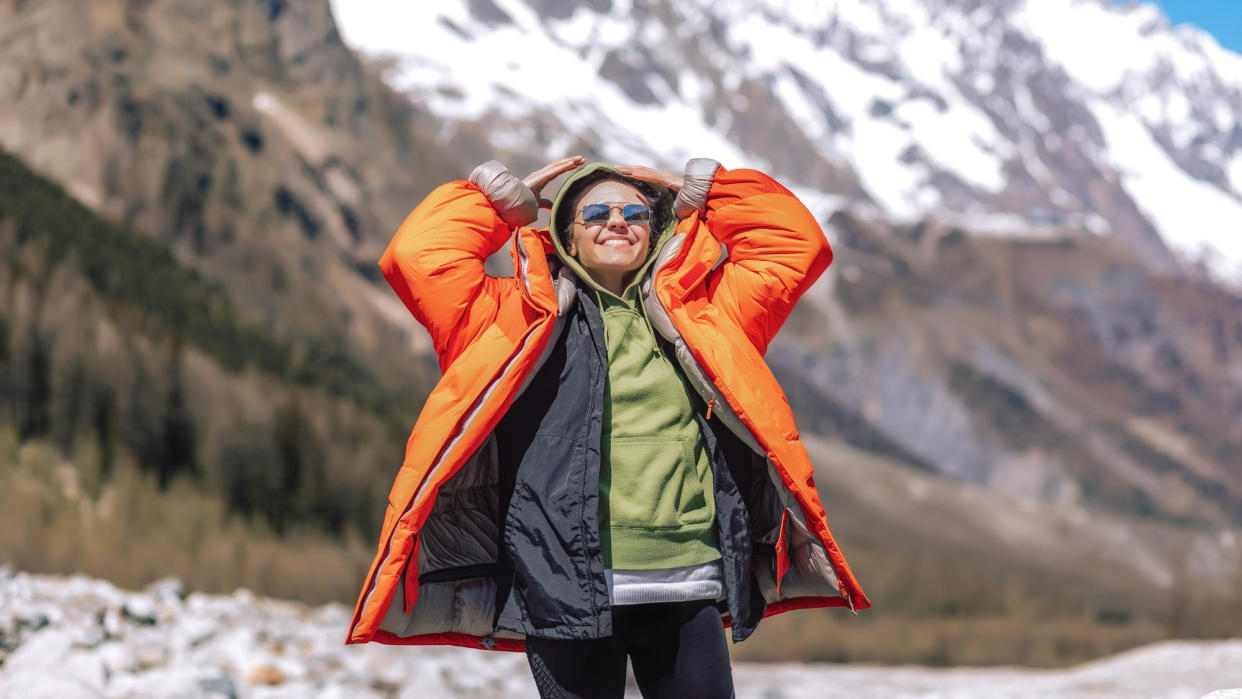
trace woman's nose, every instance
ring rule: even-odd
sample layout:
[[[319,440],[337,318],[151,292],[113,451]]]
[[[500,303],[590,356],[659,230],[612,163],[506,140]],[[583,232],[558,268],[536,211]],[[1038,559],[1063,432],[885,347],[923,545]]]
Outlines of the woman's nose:
[[[628,225],[623,216],[620,207],[614,207],[610,210],[610,214],[608,222],[608,229],[624,231],[628,230]]]

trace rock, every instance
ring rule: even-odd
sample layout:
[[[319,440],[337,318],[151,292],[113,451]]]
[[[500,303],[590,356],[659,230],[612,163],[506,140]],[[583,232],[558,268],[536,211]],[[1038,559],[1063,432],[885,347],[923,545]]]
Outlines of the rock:
[[[48,674],[26,673],[18,675],[6,675],[0,687],[0,699],[98,699],[100,694],[69,679]]]
[[[137,667],[138,663],[132,652],[123,642],[116,640],[111,640],[94,649],[103,664],[106,673],[110,676],[131,672]]]
[[[264,663],[256,666],[247,673],[246,681],[250,684],[278,685],[285,682],[287,678],[284,672],[270,664]]]
[[[74,641],[68,632],[58,629],[52,628],[43,630],[28,637],[6,660],[4,668],[5,675],[15,675],[28,672],[48,674],[55,670],[69,652]]]
[[[169,576],[160,579],[150,584],[143,590],[146,594],[155,599],[168,602],[180,602],[185,600],[189,593],[185,583],[177,577]]]
[[[101,612],[99,618],[99,622],[103,629],[107,638],[113,639],[118,638],[122,635],[122,622],[120,612],[114,608],[108,608]]]
[[[80,686],[90,689],[100,694],[104,692],[108,675],[103,658],[98,653],[86,651],[69,652],[67,657],[55,667],[55,673],[58,677],[73,681]]]
[[[169,659],[170,651],[162,634],[149,634],[145,635],[137,635],[127,640],[126,644],[134,659],[135,667],[140,670],[145,670],[165,665]]]
[[[26,630],[7,660],[0,652],[0,699],[163,696],[262,699],[311,696],[332,699],[413,699],[417,697],[536,697],[536,691],[522,655],[443,647],[413,648],[380,645],[342,646],[340,614],[266,599],[193,594],[175,610],[154,599],[162,618],[158,625],[131,623],[121,616],[131,593],[105,594],[96,586],[25,575],[21,587],[0,580],[0,629],[16,624],[15,606],[27,617],[36,609],[50,618],[50,625],[37,632]],[[998,696],[1179,696],[1187,699],[1236,682],[1236,667],[1242,666],[1242,641],[1200,642],[1164,642],[1065,670],[1032,673],[1024,669],[979,673],[975,669],[869,668],[861,666],[735,665],[734,674],[739,697],[764,697],[776,686],[787,697],[820,697],[828,686],[845,696],[869,697],[950,695],[967,699]],[[101,628],[110,614],[117,622],[120,634],[88,649],[81,640],[91,627]],[[1211,694],[1207,699],[1242,699],[1235,690]],[[14,632],[5,631],[5,639],[18,639]],[[54,604],[68,611],[53,614]]]
[[[109,682],[107,696],[112,697],[136,698],[143,697],[201,697],[204,693],[199,684],[201,672],[194,668],[162,668],[138,674],[126,674],[115,677]]]
[[[182,615],[171,631],[174,646],[185,648],[191,648],[196,647],[213,638],[217,633],[217,621],[203,614],[186,613]]]
[[[217,676],[199,680],[199,686],[205,693],[213,695],[222,695],[232,699],[236,699],[237,695],[236,686],[232,678],[228,676]]]
[[[442,696],[448,697],[457,695],[453,687],[446,683],[442,673],[429,673],[413,681],[408,681],[401,684],[396,699],[417,699],[421,697]]]
[[[130,598],[124,605],[122,609],[124,616],[138,623],[148,625],[154,625],[158,623],[158,619],[156,607],[154,603],[149,597],[136,595]]]
[[[47,627],[52,623],[51,616],[42,610],[38,609],[26,609],[16,611],[13,621],[13,625],[17,631],[38,631]]]
[[[81,629],[75,638],[75,645],[85,648],[96,648],[110,639],[101,623],[92,623],[85,628]]]

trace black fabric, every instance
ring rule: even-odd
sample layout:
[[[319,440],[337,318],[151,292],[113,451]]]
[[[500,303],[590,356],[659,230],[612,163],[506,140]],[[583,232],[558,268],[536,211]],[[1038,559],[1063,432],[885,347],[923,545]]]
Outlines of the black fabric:
[[[566,324],[543,366],[501,419],[495,431],[499,464],[500,555],[496,570],[496,628],[524,633],[529,638],[596,640],[613,635],[614,623],[603,565],[597,516],[604,392],[607,379],[607,357],[601,313],[593,294],[580,286],[573,308],[562,321]],[[755,630],[766,607],[752,574],[752,534],[767,531],[771,517],[765,506],[757,524],[747,503],[775,501],[773,488],[763,469],[765,463],[715,417],[706,420],[706,407],[697,393],[690,394],[710,454],[714,477],[718,534],[724,566],[725,609],[731,618],[733,642],[741,642]],[[661,337],[666,352],[674,351]]]
[[[684,602],[617,606],[613,612],[614,635],[606,638],[579,641],[537,638],[527,638],[527,658],[541,698],[621,698],[625,692],[627,656],[630,661],[641,692],[644,698],[722,699],[734,696],[729,655],[719,612],[709,599]]]
[[[705,416],[705,406],[695,414],[712,458],[718,534],[722,557],[725,594],[731,621],[731,635],[734,643],[744,641],[757,627],[767,606],[751,573],[752,555],[751,516],[740,484],[753,484],[751,450],[715,417],[709,420]],[[701,398],[694,396],[696,402],[701,404]]]
[[[418,579],[420,585],[437,582],[493,576],[497,573],[497,565],[493,563],[487,564],[477,564],[441,569],[419,574]]]
[[[592,295],[581,288],[565,328],[543,366],[507,412],[496,429],[502,497],[503,526],[502,567],[512,574],[503,584],[508,594],[498,607],[498,627],[536,636],[583,639],[607,636],[612,632],[597,520],[603,400],[607,372],[602,317]]]

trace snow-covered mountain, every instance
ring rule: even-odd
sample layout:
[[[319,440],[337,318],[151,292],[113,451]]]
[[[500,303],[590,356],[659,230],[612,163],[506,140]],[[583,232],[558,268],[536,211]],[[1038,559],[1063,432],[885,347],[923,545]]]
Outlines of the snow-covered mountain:
[[[675,168],[692,155],[712,155],[728,165],[764,167],[793,184],[819,214],[862,202],[897,220],[941,219],[986,233],[1072,228],[1116,236],[1160,267],[1180,266],[1178,259],[1205,263],[1219,278],[1242,280],[1242,57],[1223,49],[1207,33],[1186,25],[1174,27],[1152,3],[1116,5],[1103,0],[694,0],[672,3],[645,0],[448,0],[429,4],[378,0],[335,0],[332,6],[344,39],[359,50],[394,58],[389,80],[442,119],[440,138],[449,143],[458,129],[483,127],[495,151],[522,165],[586,150],[614,162],[638,161]]]
[[[332,3],[344,41],[388,64],[386,79],[439,120],[436,144],[480,161],[496,155],[519,171],[577,151],[615,162],[637,161],[675,169],[694,154],[768,170],[800,194],[836,237],[838,260],[770,349],[766,359],[787,387],[804,429],[967,483],[1049,508],[1034,520],[1047,527],[1064,507],[1083,523],[1075,544],[1098,538],[1102,514],[1090,507],[1223,527],[1197,544],[1144,536],[1123,525],[1120,542],[1085,549],[1126,551],[1122,564],[1159,587],[1172,584],[1171,556],[1186,555],[1199,575],[1224,575],[1238,554],[1223,532],[1242,522],[1242,476],[1235,469],[1242,432],[1242,306],[1228,285],[1200,284],[1201,273],[1242,283],[1242,60],[1193,27],[1173,27],[1153,4],[1114,5],[1102,0],[847,0],[826,1],[472,0],[420,3],[353,0]],[[830,482],[848,483],[833,506],[860,495],[859,472],[876,478],[877,467],[850,459],[838,443],[815,460]],[[902,500],[893,540],[936,538]],[[1030,542],[1056,542],[1048,560],[1067,560],[1064,541],[1042,528]],[[882,495],[859,521],[873,532],[889,497]],[[988,555],[1033,556],[1033,543],[1014,548],[1011,540]],[[940,503],[956,523],[971,519],[978,510]],[[963,546],[996,538],[995,517]],[[1089,554],[1067,565],[1067,575],[1092,571]]]

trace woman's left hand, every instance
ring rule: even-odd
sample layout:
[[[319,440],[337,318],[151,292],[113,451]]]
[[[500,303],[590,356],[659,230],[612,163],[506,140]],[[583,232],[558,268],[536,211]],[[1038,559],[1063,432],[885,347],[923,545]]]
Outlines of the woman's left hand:
[[[644,166],[631,166],[616,166],[615,169],[623,175],[663,186],[675,192],[679,192],[683,185],[683,177]]]

